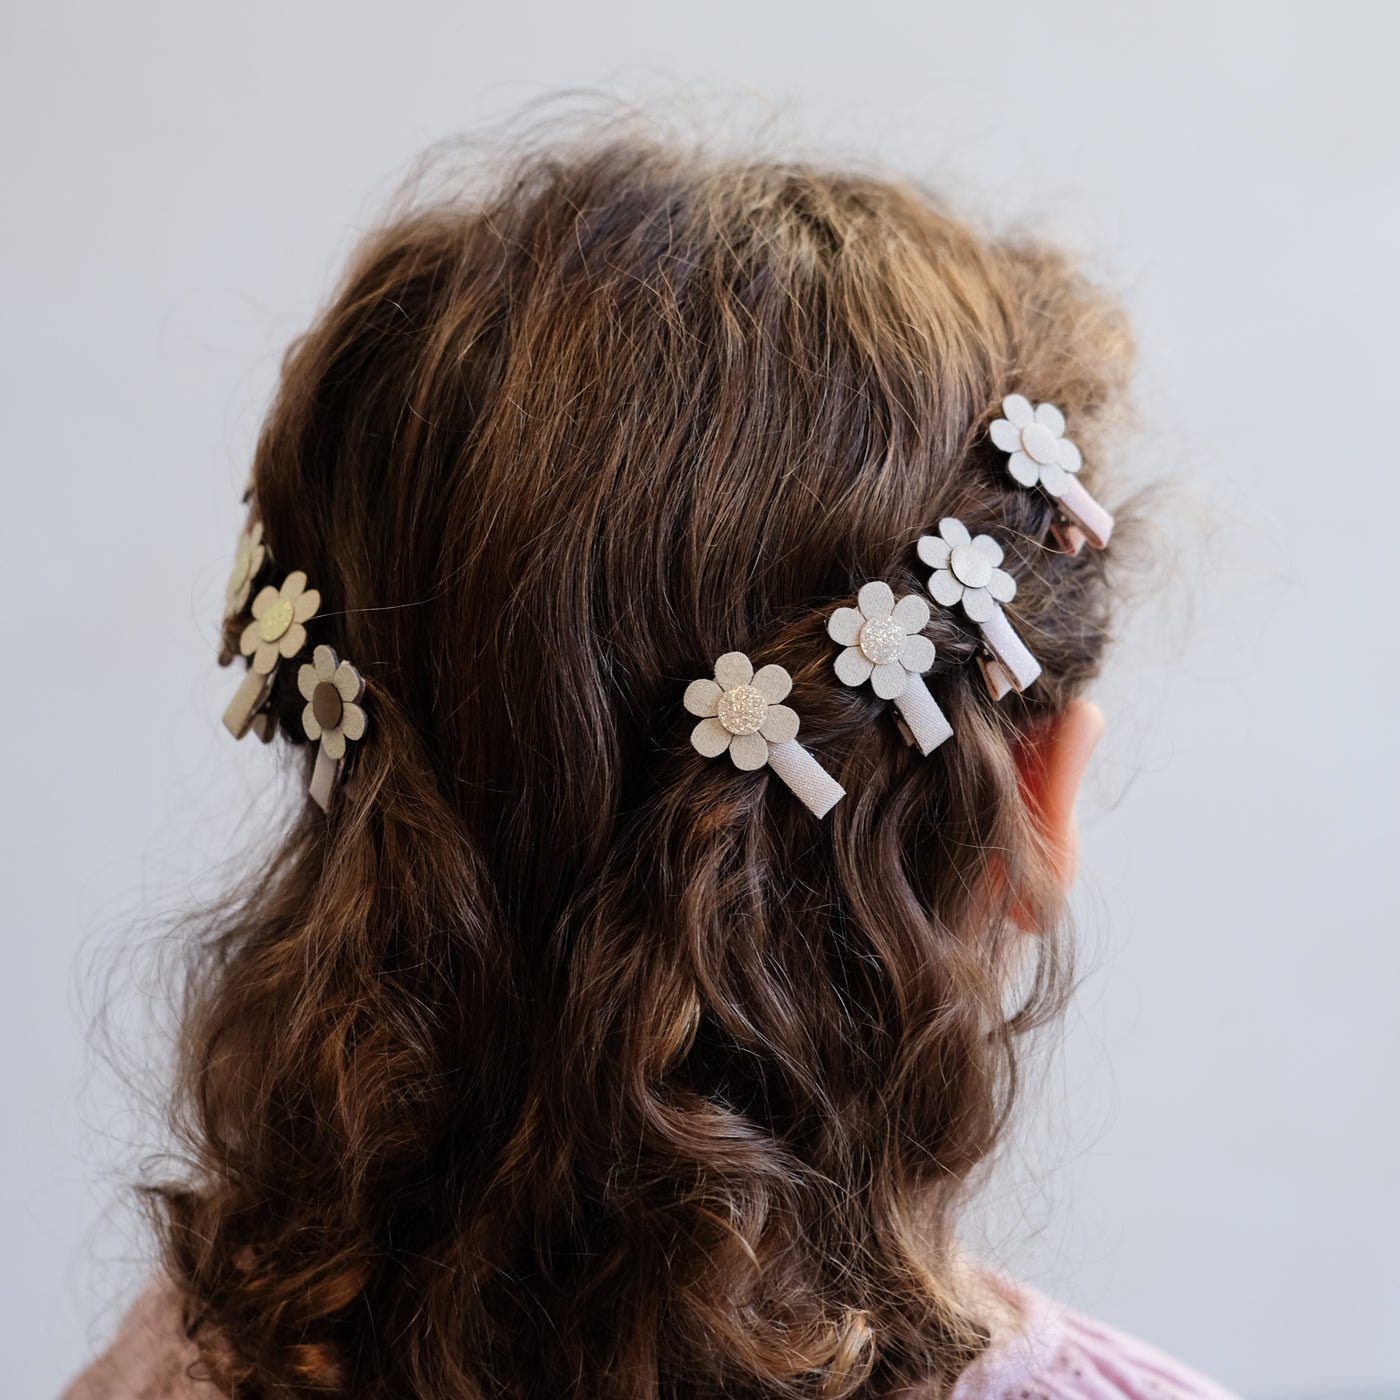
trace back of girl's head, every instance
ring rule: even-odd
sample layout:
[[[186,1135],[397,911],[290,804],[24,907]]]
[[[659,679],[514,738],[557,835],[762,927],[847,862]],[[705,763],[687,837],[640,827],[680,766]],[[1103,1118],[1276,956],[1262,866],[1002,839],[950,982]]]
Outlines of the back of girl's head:
[[[846,1395],[921,1379],[946,1386],[986,1340],[950,1285],[953,1215],[970,1171],[989,1153],[1009,1102],[1016,1037],[1052,1007],[1061,987],[1058,881],[1018,782],[1017,747],[1094,676],[1107,635],[1111,552],[1061,553],[1051,542],[1052,503],[1012,483],[986,429],[1012,390],[1062,407],[1095,479],[1099,424],[1127,374],[1128,340],[1118,315],[1053,252],[987,242],[901,184],[793,165],[745,164],[629,141],[528,156],[490,193],[420,205],[368,239],[328,309],[292,349],[255,457],[255,502],[276,574],[303,569],[324,600],[309,630],[363,671],[371,730],[351,755],[328,815],[308,804],[250,888],[225,910],[190,977],[180,1116],[193,1159],[187,1183],[161,1188],[170,1263],[210,1367],[237,1395],[470,1396]],[[957,734],[927,758],[904,744],[881,700],[835,682],[825,618],[872,578],[909,593],[927,582],[911,546],[946,515],[999,538],[1016,581],[1015,624],[1045,670],[1027,694],[994,703],[973,660],[980,639],[958,614],[934,607],[929,685]],[[746,773],[693,751],[681,692],[730,649],[790,671],[802,741],[850,794],[819,822],[765,769]],[[270,703],[285,736],[301,740],[295,666],[280,667]],[[1006,1009],[1008,972],[1029,940],[1038,970]]]

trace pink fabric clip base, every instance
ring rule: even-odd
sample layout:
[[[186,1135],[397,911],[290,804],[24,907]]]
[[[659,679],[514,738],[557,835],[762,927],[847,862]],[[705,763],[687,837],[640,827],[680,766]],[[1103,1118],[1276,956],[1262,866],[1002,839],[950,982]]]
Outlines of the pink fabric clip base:
[[[1076,476],[1069,475],[1063,493],[1054,499],[1059,506],[1091,545],[1099,549],[1106,547],[1113,531],[1114,519],[1088,492]],[[1068,541],[1062,539],[1062,547],[1074,541],[1072,534]],[[1066,548],[1069,553],[1079,553],[1077,548]]]

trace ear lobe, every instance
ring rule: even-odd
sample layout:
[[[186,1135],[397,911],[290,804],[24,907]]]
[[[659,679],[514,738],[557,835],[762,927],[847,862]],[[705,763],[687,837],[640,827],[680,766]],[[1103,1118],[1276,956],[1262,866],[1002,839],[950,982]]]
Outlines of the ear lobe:
[[[1053,862],[1066,893],[1072,887],[1077,870],[1078,838],[1075,803],[1090,759],[1104,731],[1107,722],[1097,706],[1086,700],[1076,700],[1023,739],[1015,754],[1023,798],[1051,852]]]

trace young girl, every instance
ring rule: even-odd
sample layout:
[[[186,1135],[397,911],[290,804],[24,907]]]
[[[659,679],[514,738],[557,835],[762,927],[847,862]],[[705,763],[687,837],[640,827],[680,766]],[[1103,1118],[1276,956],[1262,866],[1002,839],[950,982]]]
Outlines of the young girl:
[[[649,1400],[653,1397],[1222,1397],[1221,1390],[1147,1348],[969,1262],[954,1237],[969,1181],[1007,1122],[1020,1038],[1058,1010],[1067,980],[1060,926],[1075,865],[1074,797],[1103,721],[1084,697],[1109,640],[1115,554],[1101,426],[1125,389],[1132,343],[1119,313],[1052,249],[984,241],[908,186],[795,165],[734,163],[630,141],[524,157],[491,193],[421,205],[367,241],[330,306],[293,348],[257,450],[225,627],[230,731],[274,741],[310,792],[201,943],[189,976],[176,1120],[190,1153],[187,1177],[155,1187],[166,1269],[72,1398],[338,1396],[348,1400]]]

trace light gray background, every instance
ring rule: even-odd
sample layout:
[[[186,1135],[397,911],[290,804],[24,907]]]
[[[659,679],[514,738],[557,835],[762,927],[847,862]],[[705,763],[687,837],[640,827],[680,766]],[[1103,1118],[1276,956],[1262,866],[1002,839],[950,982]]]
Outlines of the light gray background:
[[[592,4],[8,3],[0,17],[3,499],[4,768],[0,1347],[6,1396],[46,1398],[104,1337],[140,1260],[139,1231],[110,1204],[128,1141],[149,1131],[84,1046],[94,963],[136,938],[136,920],[188,904],[192,878],[248,840],[247,801],[271,783],[272,756],[217,727],[231,677],[213,668],[212,637],[250,446],[285,343],[309,318],[352,240],[424,145],[562,87],[761,94],[813,145],[869,153],[931,178],[976,210],[1054,233],[1082,249],[1129,300],[1142,343],[1140,472],[1182,477],[1181,581],[1142,616],[1101,696],[1114,725],[1086,801],[1082,923],[1094,963],[1040,1115],[984,1212],[984,1247],[1074,1303],[1141,1334],[1254,1397],[1400,1391],[1397,1015],[1395,648],[1387,608],[1400,518],[1396,165],[1398,9],[1377,3],[872,3],[712,0],[698,7],[601,0]],[[119,1033],[136,1035],[140,997],[117,995]]]

